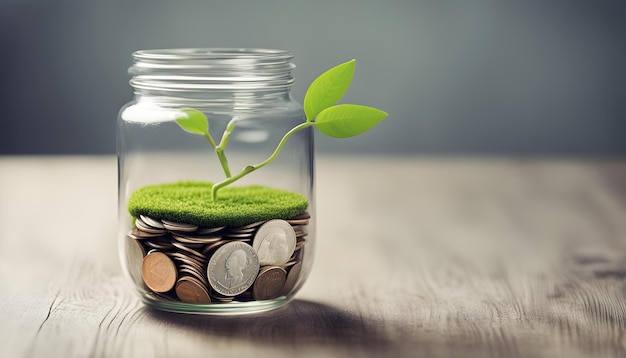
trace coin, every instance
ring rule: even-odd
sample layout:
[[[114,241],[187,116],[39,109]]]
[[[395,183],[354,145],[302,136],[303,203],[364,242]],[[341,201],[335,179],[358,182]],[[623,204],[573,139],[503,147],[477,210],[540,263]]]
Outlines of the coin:
[[[266,222],[267,221],[261,221],[253,223],[243,226],[239,227],[239,229],[247,229],[256,228],[260,226]]]
[[[153,240],[149,239],[144,241],[145,245],[150,248],[160,250],[169,250],[173,248],[171,241],[161,240]]]
[[[245,228],[240,227],[236,228],[229,228],[229,229],[225,231],[225,235],[229,236],[231,234],[246,234],[253,233],[257,230],[256,229],[255,227],[251,228]]]
[[[177,235],[172,235],[174,239],[180,242],[187,243],[196,244],[194,243],[201,244],[206,244],[214,242],[216,242],[222,239],[222,236],[191,236],[176,234]]]
[[[304,212],[289,219],[292,220],[309,219],[311,218],[310,214],[308,212]]]
[[[164,235],[164,233],[151,233],[141,230],[137,228],[133,228],[131,233],[136,236],[140,239],[149,238],[163,237]]]
[[[208,263],[207,272],[208,279],[211,286],[217,293],[227,296],[235,296],[243,292],[253,284],[259,270],[259,262],[257,254],[251,246],[242,242],[229,242],[218,248],[213,255]]]
[[[167,220],[162,220],[163,224],[164,227],[169,230],[176,231],[187,232],[191,232],[196,231],[199,227],[196,225],[183,223],[175,222]]]
[[[251,238],[255,235],[254,234],[253,232],[247,233],[236,233],[228,232],[230,233],[225,233],[224,236],[226,238]]]
[[[148,225],[154,228],[164,229],[163,223],[160,220],[154,219],[150,217],[144,215],[140,215],[141,220]]]
[[[172,244],[177,248],[185,253],[185,254],[192,255],[192,257],[200,261],[206,261],[206,257],[200,252],[197,251],[190,247],[185,245],[178,242],[173,242]]]
[[[209,284],[206,278],[201,273],[191,266],[186,265],[182,265],[179,269],[179,275],[183,276],[187,276],[194,277],[205,285]]]
[[[143,259],[146,254],[145,250],[141,244],[135,239],[130,235],[126,235],[125,246],[126,260],[127,270],[131,277],[134,283],[138,286],[143,286],[142,274],[141,270],[141,266]]]
[[[286,281],[286,272],[283,268],[276,266],[270,266],[262,269],[253,285],[253,295],[256,300],[267,300],[276,298],[280,296]]]
[[[177,272],[176,267],[170,258],[162,252],[153,252],[144,257],[141,268],[142,268],[142,277],[146,285],[152,290],[160,293],[170,291],[174,286],[177,279]]]
[[[195,234],[200,235],[206,235],[215,234],[225,228],[225,226],[221,226],[219,227],[200,227],[196,230]]]
[[[216,242],[215,242],[208,245],[202,250],[202,253],[207,256],[207,257],[212,255],[212,251],[216,250],[219,247],[231,241],[227,240],[221,240]]]
[[[299,279],[302,267],[302,262],[298,262],[298,263],[291,267],[287,276],[286,281],[282,290],[281,295],[286,295],[290,293],[295,287],[298,280]]]
[[[281,265],[287,262],[293,253],[296,242],[296,233],[290,224],[283,220],[275,219],[267,222],[260,227],[253,240],[253,247],[259,256],[259,261],[262,266],[267,265]]]
[[[307,219],[288,219],[290,220],[285,220],[291,225],[295,225],[293,226],[300,225],[305,225],[309,224],[309,220]]]
[[[138,218],[136,218],[135,222],[135,226],[140,230],[144,232],[158,234],[163,234],[167,233],[167,230],[163,228],[155,228],[145,223],[142,219]]]
[[[204,285],[199,281],[192,277],[186,276],[179,279],[176,284],[175,291],[177,296],[182,302],[191,303],[210,303],[211,301],[208,291]]]

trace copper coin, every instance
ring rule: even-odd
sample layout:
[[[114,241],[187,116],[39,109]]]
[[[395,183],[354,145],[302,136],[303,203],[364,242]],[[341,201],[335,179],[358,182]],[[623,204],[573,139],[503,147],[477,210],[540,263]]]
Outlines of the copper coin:
[[[253,295],[256,300],[265,300],[277,298],[281,295],[286,281],[286,271],[281,267],[273,266],[262,269],[253,285]]]
[[[144,257],[142,264],[142,277],[146,285],[152,290],[160,293],[170,291],[174,286],[177,279],[177,270],[175,265],[171,259],[165,254],[161,252],[153,252]]]
[[[309,220],[307,219],[290,219],[285,221],[294,226],[305,225],[309,224]]]
[[[286,295],[290,293],[295,287],[298,280],[299,279],[302,267],[302,262],[299,262],[293,266],[290,270],[283,288],[281,293],[282,295]]]
[[[138,228],[133,228],[131,232],[132,234],[136,236],[140,239],[149,238],[155,238],[162,237],[167,233],[151,233],[141,230]]]
[[[199,281],[191,277],[186,276],[182,277],[177,281],[175,291],[177,296],[182,302],[191,303],[210,303],[211,301],[208,291],[204,285]]]

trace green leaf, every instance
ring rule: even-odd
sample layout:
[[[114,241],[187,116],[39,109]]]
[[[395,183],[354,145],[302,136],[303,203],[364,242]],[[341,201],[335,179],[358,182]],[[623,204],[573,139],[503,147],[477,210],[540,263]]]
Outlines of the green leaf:
[[[355,136],[366,132],[388,116],[388,114],[375,108],[366,106],[350,104],[341,104],[323,110],[317,117],[315,124],[319,131],[331,137],[340,138],[345,138]]]
[[[193,109],[186,109],[182,110],[186,115],[186,117],[180,117],[176,119],[176,123],[184,130],[190,133],[200,135],[204,135],[208,133],[209,128],[209,124],[207,119],[203,112]]]
[[[312,121],[321,111],[337,103],[343,97],[351,83],[355,68],[355,64],[356,60],[353,59],[330,69],[322,74],[313,81],[306,92],[304,99],[304,108],[308,123]]]

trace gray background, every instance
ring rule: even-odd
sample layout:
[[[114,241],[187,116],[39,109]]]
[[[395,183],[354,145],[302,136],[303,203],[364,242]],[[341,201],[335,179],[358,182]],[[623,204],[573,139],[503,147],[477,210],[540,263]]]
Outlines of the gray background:
[[[0,109],[0,154],[61,153],[115,153],[115,123],[118,109],[133,96],[127,72],[134,49],[182,47],[261,47],[289,49],[297,56],[293,96],[301,102],[307,86],[321,71],[352,58],[357,58],[356,78],[344,101],[380,107],[391,115],[374,130],[356,138],[340,140],[318,137],[317,147],[320,152],[455,154],[606,155],[619,156],[626,154],[626,71],[626,1],[506,1],[324,0],[224,1],[122,0],[0,0]]]

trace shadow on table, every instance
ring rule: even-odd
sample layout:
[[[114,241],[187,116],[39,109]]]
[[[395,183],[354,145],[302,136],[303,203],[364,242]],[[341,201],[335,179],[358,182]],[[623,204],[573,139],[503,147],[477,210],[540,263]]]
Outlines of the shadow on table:
[[[285,306],[275,310],[259,314],[236,316],[210,316],[179,314],[158,311],[145,307],[146,316],[180,328],[194,330],[196,333],[256,341],[267,344],[304,345],[310,344],[352,347],[357,346],[362,349],[375,350],[384,350],[399,343],[388,339],[380,322],[370,321],[363,317],[326,305],[309,301],[295,299]]]

